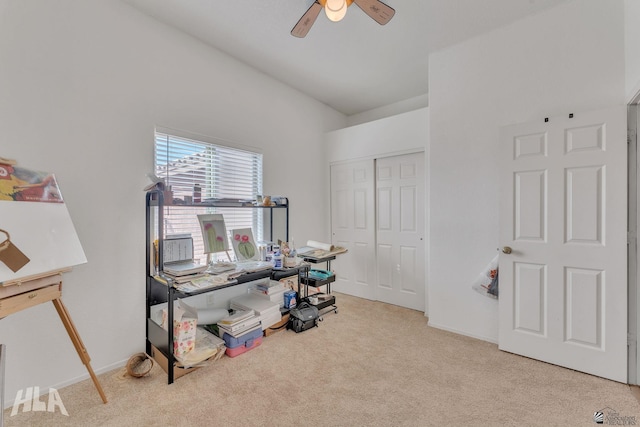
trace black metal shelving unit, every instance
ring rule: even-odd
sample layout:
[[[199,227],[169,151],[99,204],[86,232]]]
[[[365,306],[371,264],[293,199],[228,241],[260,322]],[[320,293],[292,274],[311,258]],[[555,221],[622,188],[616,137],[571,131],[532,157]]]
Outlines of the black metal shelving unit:
[[[160,364],[167,373],[168,377],[168,384],[173,383],[176,376],[176,369],[182,370],[179,376],[195,368],[182,369],[176,366],[176,360],[173,353],[173,337],[172,328],[165,330],[151,318],[151,307],[158,304],[167,303],[167,325],[173,325],[174,317],[173,309],[176,299],[207,293],[272,276],[272,270],[266,270],[245,274],[239,277],[237,283],[219,286],[188,293],[179,291],[158,276],[163,270],[163,244],[158,244],[157,251],[154,247],[154,241],[162,242],[164,237],[164,193],[159,190],[151,190],[146,193],[146,353]],[[250,209],[267,209],[271,211],[270,215],[269,238],[273,240],[273,210],[285,209],[285,241],[289,240],[289,206],[287,198],[286,203],[272,206],[259,206],[247,205],[241,206],[226,204],[218,202],[209,202],[174,205],[181,208],[188,207],[200,208],[204,207]]]

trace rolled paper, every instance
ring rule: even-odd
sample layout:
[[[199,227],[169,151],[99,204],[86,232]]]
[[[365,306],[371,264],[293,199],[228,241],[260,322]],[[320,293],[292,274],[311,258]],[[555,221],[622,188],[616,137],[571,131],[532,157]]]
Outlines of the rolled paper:
[[[334,247],[333,245],[328,243],[324,243],[312,240],[308,240],[307,242],[307,246],[324,250],[325,251],[331,251],[335,248]]]

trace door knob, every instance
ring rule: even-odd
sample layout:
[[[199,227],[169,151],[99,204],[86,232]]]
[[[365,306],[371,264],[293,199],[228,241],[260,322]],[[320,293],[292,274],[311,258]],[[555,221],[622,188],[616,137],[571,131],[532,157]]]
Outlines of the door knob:
[[[511,254],[512,252],[512,248],[508,246],[506,246],[502,248],[502,252],[505,254]]]

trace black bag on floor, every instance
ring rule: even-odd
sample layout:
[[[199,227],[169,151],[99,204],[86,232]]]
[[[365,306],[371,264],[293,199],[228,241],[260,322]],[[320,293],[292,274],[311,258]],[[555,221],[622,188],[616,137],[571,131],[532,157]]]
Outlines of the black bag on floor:
[[[288,327],[298,333],[309,329],[318,325],[319,316],[318,309],[306,302],[303,302],[296,307],[290,310],[290,318]]]

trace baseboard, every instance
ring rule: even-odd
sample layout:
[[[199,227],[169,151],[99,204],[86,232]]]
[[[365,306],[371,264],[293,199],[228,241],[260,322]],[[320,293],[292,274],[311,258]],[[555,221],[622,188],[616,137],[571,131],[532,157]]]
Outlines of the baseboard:
[[[494,344],[498,344],[498,340],[495,338],[477,335],[462,331],[442,325],[437,324],[429,320],[427,325],[434,328],[444,330],[450,332],[480,340],[489,342]]]
[[[629,385],[631,393],[636,399],[638,402],[639,404],[640,402],[640,387],[636,385]]]

